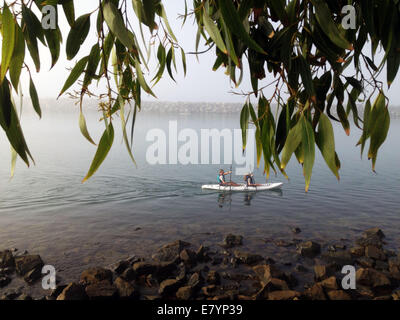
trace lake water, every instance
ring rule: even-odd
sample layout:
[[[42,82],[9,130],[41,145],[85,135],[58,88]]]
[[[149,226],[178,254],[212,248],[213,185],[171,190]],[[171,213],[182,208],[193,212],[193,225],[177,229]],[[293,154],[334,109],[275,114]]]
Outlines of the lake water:
[[[149,113],[140,113],[136,124],[134,152],[137,162],[137,168],[132,164],[122,142],[120,130],[116,128],[115,144],[101,168],[90,181],[82,185],[81,181],[86,173],[95,150],[80,134],[77,121],[78,112],[62,113],[46,112],[44,118],[40,121],[32,115],[23,117],[23,127],[36,164],[28,169],[19,160],[15,177],[9,182],[10,155],[9,147],[2,132],[0,138],[0,249],[14,247],[40,254],[47,263],[55,265],[64,279],[74,280],[85,267],[96,265],[108,265],[133,254],[145,256],[164,243],[180,239],[195,243],[218,244],[227,233],[241,234],[245,237],[244,247],[267,256],[278,250],[267,239],[292,239],[291,227],[298,226],[302,231],[298,238],[319,240],[325,243],[342,239],[354,239],[364,229],[376,226],[383,228],[390,247],[398,249],[400,245],[400,193],[399,189],[400,173],[397,167],[400,159],[400,122],[393,119],[388,140],[379,153],[376,174],[372,172],[368,159],[361,160],[359,149],[354,147],[361,133],[355,129],[348,138],[339,126],[335,127],[338,154],[342,162],[341,179],[338,183],[318,154],[309,193],[304,193],[304,181],[301,168],[293,157],[288,168],[289,182],[280,175],[270,177],[272,182],[283,181],[284,185],[281,192],[261,192],[254,194],[225,194],[201,191],[201,184],[215,183],[217,171],[221,166],[228,170],[230,165],[151,165],[146,162],[146,150],[152,143],[145,140],[147,132],[154,128],[168,129],[168,120],[178,120],[178,128],[219,128],[239,128],[239,114],[192,114],[180,115]],[[97,122],[98,114],[88,114],[88,127],[98,142],[103,126]],[[265,181],[262,170],[254,170],[257,182]],[[242,177],[232,177],[238,182]]]

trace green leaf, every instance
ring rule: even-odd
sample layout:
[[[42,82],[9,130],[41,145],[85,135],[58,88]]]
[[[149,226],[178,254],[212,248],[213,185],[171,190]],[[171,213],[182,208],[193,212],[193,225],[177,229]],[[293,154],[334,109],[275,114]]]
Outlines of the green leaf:
[[[302,139],[302,130],[301,121],[298,121],[296,125],[292,128],[291,128],[287,137],[286,140],[285,144],[282,151],[281,162],[281,169],[284,170],[289,162],[293,154],[300,144]]]
[[[68,22],[71,27],[74,25],[75,21],[75,17],[74,2],[73,0],[66,0],[68,1],[64,1],[62,5],[63,6],[63,10],[67,19]]]
[[[134,50],[135,46],[134,40],[126,28],[120,12],[114,4],[110,2],[105,4],[103,9],[104,13],[104,18],[108,26],[112,32],[120,41],[120,42],[130,50]]]
[[[88,62],[89,56],[87,56],[83,58],[75,65],[67,79],[58,97],[59,97],[66,91],[77,81],[84,71],[86,66]]]
[[[52,60],[51,68],[55,67],[54,66],[57,62],[59,58],[61,49],[62,37],[61,32],[59,28],[55,30],[49,29],[44,32],[47,44],[51,54]]]
[[[16,24],[15,41],[15,45],[10,64],[9,69],[10,79],[16,91],[18,92],[18,90],[22,68],[25,57],[25,42],[23,34],[21,28]]]
[[[314,132],[312,127],[309,121],[303,115],[300,120],[301,125],[302,137],[302,143],[304,158],[303,170],[306,184],[305,191],[308,192],[309,187],[311,179],[312,171],[314,165],[315,159],[315,141]]]
[[[2,19],[1,30],[3,38],[2,41],[2,56],[0,72],[0,84],[2,83],[8,70],[13,55],[15,40],[15,24],[14,17],[8,7],[6,3],[4,4],[2,15]]]
[[[32,78],[30,78],[30,83],[29,90],[32,103],[33,107],[35,111],[39,116],[41,118],[42,115],[40,105],[38,96],[37,91],[33,82]]]
[[[316,143],[322,154],[326,163],[331,170],[337,178],[338,180],[340,179],[338,169],[336,165],[335,152],[335,143],[333,127],[328,117],[323,113],[321,113],[318,127],[318,131],[316,137]]]
[[[246,103],[243,107],[241,112],[240,119],[240,124],[242,132],[242,143],[243,153],[245,149],[247,144],[247,135],[249,120],[250,113],[248,104]]]
[[[341,48],[351,50],[353,49],[352,45],[343,36],[340,32],[338,28],[332,18],[332,13],[329,8],[326,2],[322,0],[312,0],[312,4],[314,5],[316,12],[316,17],[319,24],[324,32],[330,39],[334,44]]]
[[[90,29],[90,14],[86,14],[81,16],[76,20],[71,29],[68,35],[66,46],[67,59],[70,60],[74,58],[79,51],[80,48],[86,39]]]
[[[18,156],[17,153],[11,145],[11,170],[10,177],[12,178],[14,177],[16,165],[17,157]]]
[[[98,43],[96,43],[92,48],[89,57],[86,70],[84,79],[82,87],[83,90],[87,89],[91,82],[96,76],[96,72],[98,65],[100,61],[100,47]]]
[[[368,101],[367,101],[364,109],[363,126],[363,132],[360,140],[357,145],[360,145],[361,143],[361,156],[362,156],[364,151],[366,140],[370,137],[369,124],[370,115],[371,109],[371,103],[369,98]]]
[[[252,49],[261,53],[265,53],[263,49],[251,38],[249,34],[246,30],[244,26],[232,1],[218,0],[219,7],[222,15],[221,19],[222,18],[227,26],[229,30],[237,36]]]
[[[381,146],[386,139],[389,130],[390,122],[390,116],[385,101],[385,97],[382,92],[381,92],[377,98],[371,111],[370,116],[369,126],[370,134],[371,139],[370,146],[368,153],[368,158],[372,160],[372,168],[375,172],[375,168],[378,151]]]
[[[316,95],[315,92],[314,85],[312,80],[312,76],[310,66],[303,57],[304,56],[300,56],[298,57],[300,64],[299,62],[300,70],[300,74],[303,81],[303,84],[307,93],[312,100],[315,100]]]
[[[95,155],[91,165],[87,174],[83,180],[82,182],[84,182],[88,180],[98,169],[105,159],[110,150],[114,140],[114,129],[112,123],[110,123],[105,130],[101,138]]]
[[[82,134],[88,141],[94,145],[96,145],[96,144],[91,137],[88,131],[86,121],[84,116],[81,110],[79,118],[79,124],[80,130]]]
[[[214,23],[211,18],[210,19],[209,12],[205,9],[203,11],[203,22],[206,30],[211,38],[215,43],[220,50],[225,54],[227,54],[228,53],[224,42],[218,28]],[[207,0],[205,8],[207,7],[208,7],[208,2]]]
[[[184,51],[181,47],[181,56],[184,73],[184,76],[186,76],[187,70],[186,56]]]
[[[137,77],[141,87],[145,91],[150,94],[154,97],[156,97],[148,85],[145,80],[142,72],[140,63],[135,59],[134,62],[137,75]]]
[[[31,39],[39,39],[45,47],[46,43],[44,34],[41,22],[40,21],[30,8],[23,4],[22,7],[22,17],[25,23],[26,23],[26,27],[31,35]]]
[[[164,7],[160,2],[159,5],[159,10],[158,14],[161,16],[169,34],[176,43],[177,41],[177,40],[174,34],[167,18],[166,12]]]
[[[345,131],[348,136],[350,135],[350,123],[349,123],[347,115],[344,109],[342,104],[339,102],[337,106],[337,113],[341,123]]]

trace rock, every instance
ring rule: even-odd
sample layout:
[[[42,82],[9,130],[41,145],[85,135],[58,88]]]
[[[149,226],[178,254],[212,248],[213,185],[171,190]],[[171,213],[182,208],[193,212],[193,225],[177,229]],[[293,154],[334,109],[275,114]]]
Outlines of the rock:
[[[101,280],[103,281],[98,281],[90,284],[86,286],[85,290],[88,297],[92,300],[106,300],[115,298],[118,296],[118,292],[116,287],[107,280]]]
[[[15,258],[16,271],[20,276],[24,276],[25,275],[32,270],[37,269],[41,270],[44,264],[40,256],[38,255],[23,255],[25,256],[20,256]]]
[[[11,281],[11,278],[10,278],[6,276],[1,276],[0,279],[0,288],[6,287]]]
[[[21,293],[20,291],[10,290],[8,291],[6,291],[4,295],[0,297],[0,300],[13,300],[17,298],[17,297],[21,295]]]
[[[319,255],[321,251],[321,247],[320,244],[317,243],[312,241],[306,241],[308,242],[303,242],[298,245],[298,249],[297,251],[301,256],[309,258],[313,258],[318,255]]]
[[[322,285],[317,283],[318,284],[315,284],[310,288],[305,291],[305,293],[304,293],[307,298],[311,300],[325,300],[327,299],[324,291]]]
[[[87,298],[84,287],[82,285],[74,283],[70,283],[61,293],[57,298],[57,300],[86,300]]]
[[[379,248],[381,248],[383,243],[382,244],[382,239],[377,235],[373,235],[373,234],[366,237],[363,237],[356,240],[356,244],[360,246],[365,247],[370,245],[375,246]]]
[[[126,260],[124,260],[119,262],[118,262],[116,266],[115,266],[113,270],[116,274],[121,275],[126,269],[130,268],[130,262]]]
[[[305,273],[309,271],[307,268],[300,264],[297,264],[295,268],[295,271],[303,273]]]
[[[42,277],[41,268],[37,268],[30,271],[24,275],[24,279],[28,284],[32,284],[38,280]]]
[[[300,297],[301,295],[299,292],[291,290],[286,290],[282,291],[274,291],[269,293],[268,296],[268,300],[293,300]]]
[[[276,291],[289,290],[287,283],[283,280],[275,278],[271,278],[269,282],[264,286],[262,288],[256,295],[256,300],[263,299],[267,299],[270,292]]]
[[[375,246],[370,245],[365,248],[365,256],[376,260],[387,260],[387,258],[385,254],[382,249]]]
[[[129,267],[131,268],[127,268],[121,275],[121,277],[127,281],[131,281],[135,279],[136,275],[134,271],[133,272],[133,268]]]
[[[80,282],[84,284],[94,284],[103,281],[108,281],[110,284],[112,281],[112,274],[111,270],[106,269],[98,267],[93,267],[95,268],[90,268],[82,272],[82,273],[80,277]]]
[[[351,296],[349,294],[342,290],[332,290],[327,293],[330,300],[351,300]]]
[[[162,296],[167,296],[175,294],[177,290],[178,290],[180,286],[180,282],[178,280],[174,279],[168,279],[161,282],[159,289],[159,294]]]
[[[216,285],[210,285],[208,286],[202,287],[201,290],[202,294],[206,295],[204,296],[208,296],[215,295],[217,293],[218,289]]]
[[[15,264],[14,258],[11,251],[10,250],[7,250],[0,252],[0,268],[14,268]]]
[[[56,299],[62,292],[67,286],[68,285],[57,285],[55,289],[51,291],[50,297],[51,297]]]
[[[263,286],[264,286],[273,278],[277,278],[282,280],[286,280],[286,276],[283,272],[273,265],[260,265],[253,267],[253,270]]]
[[[118,292],[119,297],[123,299],[130,299],[135,298],[139,295],[137,290],[136,290],[132,284],[126,281],[123,278],[119,277],[115,279],[114,284]]]
[[[326,265],[315,265],[314,268],[314,279],[318,282],[327,279],[330,275],[331,273],[329,269]]]
[[[356,247],[350,248],[350,253],[355,256],[359,256],[360,257],[365,255],[365,248],[360,246],[358,246]]]
[[[33,300],[31,296],[28,295],[23,293],[24,294],[19,295],[16,300],[21,301],[29,301]]]
[[[176,297],[180,300],[189,300],[192,298],[193,292],[193,288],[190,286],[185,286],[180,288],[179,288],[177,292],[176,293]]]
[[[207,282],[211,285],[219,285],[221,283],[221,279],[220,274],[216,271],[210,271],[207,276]]]
[[[376,261],[375,265],[375,269],[383,271],[385,270],[389,270],[389,265],[388,263],[384,261],[379,260],[377,261]]]
[[[374,228],[373,228],[366,230],[363,232],[363,236],[364,238],[368,238],[372,236],[375,236],[382,240],[385,236],[383,232],[380,228],[376,227]]]
[[[181,281],[185,281],[187,276],[187,272],[186,267],[184,264],[181,264],[179,267],[179,271],[177,277],[176,275],[176,280]],[[165,280],[164,278],[163,280]]]
[[[285,248],[290,247],[295,245],[295,243],[291,242],[281,239],[274,241],[274,244],[279,247],[283,247]]]
[[[185,249],[180,252],[180,258],[182,261],[183,262],[188,265],[192,265],[196,263],[196,258],[197,256],[195,252],[191,250],[187,249]]]
[[[161,262],[154,266],[155,270],[153,272],[155,273],[155,277],[160,281],[161,281],[173,276],[178,267],[176,263],[174,262]]]
[[[158,267],[156,264],[152,264],[147,262],[136,262],[138,263],[134,263],[132,268],[133,268],[134,273],[138,276],[150,274],[154,273],[157,271]]]
[[[385,295],[383,296],[379,296],[374,298],[373,300],[384,301],[394,300],[392,299],[394,298],[390,295]]]
[[[204,284],[204,280],[200,273],[196,272],[197,273],[193,273],[189,279],[187,285],[191,287],[195,290],[199,288]]]
[[[225,248],[231,248],[237,246],[239,246],[243,244],[243,236],[239,235],[228,234],[224,239],[222,246]]]
[[[206,262],[210,260],[210,257],[208,255],[209,248],[208,248],[204,246],[202,244],[196,252],[196,259],[200,262]]]
[[[259,255],[255,254],[247,253],[248,252],[243,252],[236,250],[234,253],[236,258],[240,260],[240,262],[241,262],[248,265],[253,265],[263,260],[263,257]]]
[[[332,276],[320,282],[321,285],[324,289],[329,290],[338,290],[339,288],[338,283],[337,285],[337,280],[335,276]]]
[[[158,249],[156,253],[152,255],[152,258],[157,261],[169,261],[169,262],[178,260],[181,252],[185,247],[190,246],[190,244],[186,242],[179,240],[176,241],[168,244],[167,244],[162,247]]]
[[[391,283],[389,279],[386,275],[371,268],[361,268],[357,270],[356,274],[356,278],[357,284],[368,286],[374,288],[387,288],[391,286]]]
[[[322,258],[329,263],[332,263],[340,267],[340,270],[342,266],[347,265],[353,265],[355,260],[350,253],[351,252],[345,251],[338,251],[334,252],[328,252],[322,255]]]
[[[392,296],[393,300],[399,301],[400,299],[400,290],[397,290],[393,292]]]
[[[355,261],[362,267],[367,268],[373,268],[375,264],[375,261],[373,259],[365,257],[361,257]]]
[[[8,275],[13,273],[14,272],[14,268],[13,267],[9,267],[7,268],[1,268],[0,271],[0,275]]]
[[[290,230],[295,234],[297,234],[301,233],[301,229],[298,227],[294,227]]]
[[[400,281],[400,266],[397,264],[393,263],[389,261],[389,268],[390,276],[395,280]]]

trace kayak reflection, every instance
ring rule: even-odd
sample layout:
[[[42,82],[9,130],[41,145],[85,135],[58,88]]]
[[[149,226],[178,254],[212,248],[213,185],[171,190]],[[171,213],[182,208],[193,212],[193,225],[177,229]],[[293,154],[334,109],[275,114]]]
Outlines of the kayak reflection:
[[[226,206],[231,206],[233,198],[234,197],[237,199],[243,196],[243,201],[244,205],[249,206],[251,206],[251,202],[258,196],[258,194],[254,192],[246,192],[242,194],[240,194],[233,192],[222,192],[218,194],[217,202],[219,207],[222,208]],[[281,196],[283,195],[283,191],[281,189],[277,189],[275,190],[271,190],[267,192],[267,194],[270,195]],[[263,192],[265,196],[266,192]]]

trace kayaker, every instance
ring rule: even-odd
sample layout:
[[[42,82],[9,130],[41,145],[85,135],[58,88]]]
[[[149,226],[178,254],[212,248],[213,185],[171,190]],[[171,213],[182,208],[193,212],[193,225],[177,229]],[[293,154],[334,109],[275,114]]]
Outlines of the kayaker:
[[[261,186],[260,184],[256,184],[254,179],[254,175],[252,173],[248,173],[248,174],[244,176],[244,180],[249,188],[249,186],[254,187]]]
[[[222,169],[219,170],[218,179],[218,183],[222,186],[238,186],[240,185],[234,182],[226,182],[224,176],[232,173],[232,171],[223,172],[225,171]]]

